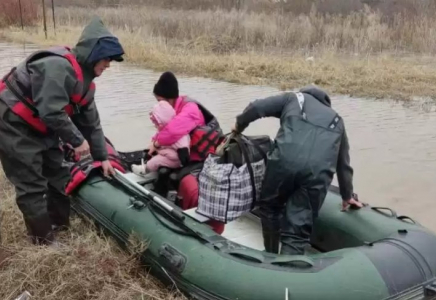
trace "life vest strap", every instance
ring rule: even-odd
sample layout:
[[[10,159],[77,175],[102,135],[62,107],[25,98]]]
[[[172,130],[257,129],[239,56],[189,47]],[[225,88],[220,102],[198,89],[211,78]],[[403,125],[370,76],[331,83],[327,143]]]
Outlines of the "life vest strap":
[[[210,151],[214,152],[219,143],[221,136],[220,132],[218,131],[216,127],[211,127],[203,126],[205,127],[200,127],[196,129],[193,133],[191,138],[194,142],[194,145],[191,146],[191,151],[196,153],[203,159],[205,159],[207,155]],[[195,139],[196,136],[201,136],[197,142]],[[208,128],[209,130],[205,132],[204,128]],[[196,132],[204,132],[202,134]]]
[[[13,95],[28,108],[32,111],[34,117],[39,117],[39,114],[36,108],[26,99],[22,93],[18,92],[9,80],[10,75],[15,77],[15,73],[16,67],[14,67],[11,71],[3,80],[6,86]]]

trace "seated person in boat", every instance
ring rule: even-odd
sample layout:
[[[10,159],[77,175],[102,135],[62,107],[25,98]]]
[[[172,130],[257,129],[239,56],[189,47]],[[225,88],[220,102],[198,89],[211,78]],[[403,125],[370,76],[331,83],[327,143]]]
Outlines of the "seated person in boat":
[[[160,167],[166,167],[174,169],[182,167],[180,156],[189,156],[190,138],[189,134],[185,134],[176,142],[168,146],[162,146],[158,148],[153,147],[147,152],[151,156],[155,151],[157,154],[148,160],[145,165],[143,162],[141,165],[132,165],[132,171],[138,175],[144,175],[150,172],[157,172]],[[150,115],[150,119],[155,126],[158,133],[174,118],[176,114],[174,108],[166,101],[159,101],[154,107]]]
[[[280,118],[281,124],[275,140],[274,149],[269,153],[266,172],[261,192],[259,204],[265,248],[267,252],[279,253],[279,243],[282,243],[281,254],[304,254],[304,248],[308,246],[313,224],[323,203],[335,172],[337,172],[340,191],[343,201],[343,210],[350,205],[362,208],[362,204],[353,198],[353,170],[350,165],[349,146],[343,119],[331,108],[331,100],[325,92],[316,87],[305,87],[298,93],[290,92],[251,102],[242,114],[238,115],[233,130],[240,133],[252,122],[263,117],[273,117]],[[280,225],[280,214],[284,216],[283,220]]]
[[[204,161],[208,154],[213,153],[220,142],[221,130],[217,120],[206,108],[196,101],[186,96],[179,96],[178,82],[174,74],[170,72],[164,72],[161,76],[155,86],[153,92],[157,101],[166,101],[174,108],[176,115],[166,126],[153,136],[151,145],[148,147],[152,152],[156,149],[162,146],[168,146],[176,142],[188,133],[191,137],[189,162],[199,162]]]
[[[184,136],[190,134],[189,164],[203,162],[209,153],[214,153],[216,148],[223,139],[222,131],[218,122],[214,115],[207,110],[204,106],[187,96],[179,96],[178,80],[172,72],[165,72],[160,77],[154,88],[153,92],[155,97],[159,102],[163,101],[169,103],[174,109],[176,115],[162,128],[153,136],[149,151],[153,152],[158,150],[162,147],[167,147],[177,142]],[[198,203],[198,182],[196,174],[193,172],[181,178],[178,189],[178,194],[182,199],[180,205],[183,210],[197,207]],[[220,235],[224,230],[224,223],[212,220],[207,223]]]

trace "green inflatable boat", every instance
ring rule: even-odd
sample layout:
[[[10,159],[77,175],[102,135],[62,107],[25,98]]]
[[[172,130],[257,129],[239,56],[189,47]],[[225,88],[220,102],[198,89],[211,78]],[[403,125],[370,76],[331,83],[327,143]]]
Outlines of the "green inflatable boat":
[[[260,224],[255,211],[228,224],[223,234],[218,236],[206,223],[207,219],[195,213],[195,209],[183,211],[171,200],[160,196],[152,191],[157,177],[144,178],[128,173],[117,172],[117,176],[109,180],[102,177],[99,172],[91,172],[87,178],[72,194],[72,206],[75,211],[90,218],[125,247],[129,247],[129,235],[134,233],[149,244],[147,250],[142,254],[143,262],[157,278],[166,283],[174,285],[191,299],[222,300],[226,299],[251,300],[286,300],[342,299],[365,300],[396,299],[434,299],[436,292],[436,235],[407,217],[398,215],[391,209],[367,206],[360,210],[340,211],[341,198],[336,187],[331,188],[317,220],[311,242],[312,246],[304,256],[293,256],[277,255],[264,252]]]

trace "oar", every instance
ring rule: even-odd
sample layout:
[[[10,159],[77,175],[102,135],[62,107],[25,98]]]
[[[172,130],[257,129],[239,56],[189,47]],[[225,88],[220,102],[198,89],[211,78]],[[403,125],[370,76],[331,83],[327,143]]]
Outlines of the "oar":
[[[183,212],[179,211],[168,204],[162,197],[155,193],[145,188],[127,177],[125,177],[123,173],[116,169],[115,170],[115,174],[113,177],[120,182],[128,185],[135,189],[138,192],[148,198],[155,203],[168,212],[172,216],[181,221],[185,219]]]

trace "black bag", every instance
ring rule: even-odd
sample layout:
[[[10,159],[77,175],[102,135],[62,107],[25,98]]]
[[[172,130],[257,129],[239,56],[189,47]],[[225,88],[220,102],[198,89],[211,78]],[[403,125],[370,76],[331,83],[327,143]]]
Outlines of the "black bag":
[[[252,136],[238,135],[239,141],[244,145],[240,145],[246,149],[250,163],[257,162],[262,159],[266,160],[266,157],[269,151],[273,150],[273,142],[269,136],[265,135],[256,136]],[[231,163],[238,167],[239,167],[246,163],[241,147],[238,144],[238,142],[234,136],[229,136],[231,137],[227,137],[227,145],[224,146],[225,149],[217,163]]]

